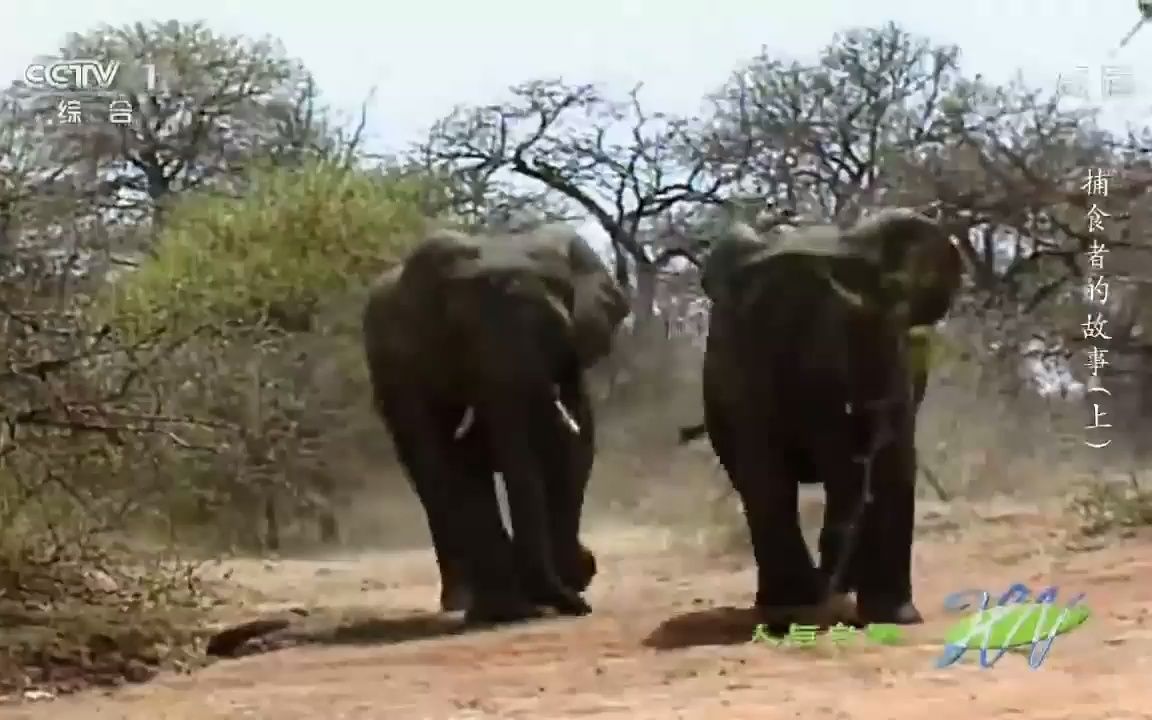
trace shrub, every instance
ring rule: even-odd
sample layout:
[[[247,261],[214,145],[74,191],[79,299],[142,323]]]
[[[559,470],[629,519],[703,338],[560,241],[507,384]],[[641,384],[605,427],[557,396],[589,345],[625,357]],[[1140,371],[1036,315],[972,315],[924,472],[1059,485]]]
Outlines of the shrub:
[[[240,198],[200,193],[174,206],[159,235],[153,256],[136,271],[113,284],[114,315],[145,332],[163,323],[171,330],[202,324],[236,323],[255,326],[268,319],[292,331],[309,327],[314,313],[324,301],[344,294],[397,260],[421,236],[425,223],[421,210],[426,188],[421,180],[377,171],[352,170],[322,161],[295,169],[261,168],[251,175]]]

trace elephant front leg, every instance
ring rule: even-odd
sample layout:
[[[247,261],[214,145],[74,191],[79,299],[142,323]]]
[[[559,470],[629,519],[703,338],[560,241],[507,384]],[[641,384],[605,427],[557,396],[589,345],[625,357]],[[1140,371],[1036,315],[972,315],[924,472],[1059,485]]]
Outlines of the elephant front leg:
[[[470,474],[467,463],[459,462],[463,453],[455,446],[452,429],[419,398],[408,394],[397,394],[378,401],[393,437],[397,452],[426,513],[442,578],[441,606],[455,609],[464,604],[469,622],[503,622],[537,617],[541,614],[516,591],[516,574],[508,539],[500,523],[490,476],[487,489],[493,500],[488,504]]]
[[[549,468],[547,492],[556,566],[562,582],[579,593],[585,591],[597,572],[596,559],[590,550],[580,542],[579,534],[586,491],[594,463],[595,449],[595,435],[594,418],[590,400],[584,388],[582,374],[574,380],[560,385],[559,399],[570,413],[574,427],[558,419],[556,430],[552,435],[554,442],[546,451],[545,463]]]
[[[490,426],[485,419],[476,422],[472,430],[457,439],[457,456],[467,479],[462,491],[462,505],[468,507],[471,520],[479,529],[479,537],[492,540],[492,546],[482,552],[484,557],[498,562],[493,575],[481,577],[474,588],[469,587],[470,603],[466,618],[470,624],[491,624],[543,616],[539,606],[548,604],[538,601],[524,585],[524,572],[516,558],[514,546],[503,524],[495,484],[496,465],[491,452]],[[505,563],[513,563],[514,571],[510,573]]]
[[[859,559],[862,530],[865,509],[862,479],[863,466],[856,459],[845,453],[843,447],[828,447],[811,455],[817,478],[824,487],[825,497],[823,521],[818,541],[820,575],[828,592],[829,602],[837,606],[841,622],[859,624],[858,612],[849,594],[858,588]]]
[[[854,561],[857,590],[857,612],[861,623],[885,623],[916,624],[924,621],[913,601],[911,574],[912,551],[915,517],[915,487],[916,465],[914,441],[911,431],[907,431],[877,453],[873,469],[871,486],[872,502],[866,506]]]
[[[445,557],[446,553],[433,540],[441,579],[441,586],[440,603],[441,611],[447,613],[465,611],[472,605],[472,593],[466,578],[466,572],[459,558],[451,557]]]
[[[471,506],[493,525],[498,522],[499,510],[494,492],[485,498],[484,489],[493,483],[493,475],[484,442],[483,428],[476,423],[473,413],[465,413],[463,421],[454,433],[452,456],[458,469],[462,473],[460,495],[475,496],[465,504]],[[469,538],[460,536],[460,527],[452,522],[452,517],[447,513],[441,513],[446,523],[439,533],[447,539],[443,543],[444,551],[437,550],[437,558],[441,574],[441,609],[446,612],[471,610],[476,599],[469,577],[466,546]],[[511,557],[510,539],[495,551],[502,557]],[[503,528],[490,527],[483,531],[484,536],[496,537],[497,532],[503,533]],[[480,605],[492,605],[488,598],[480,596]],[[441,545],[433,532],[433,539],[438,549]]]
[[[856,458],[847,456],[842,448],[830,447],[813,454],[816,476],[823,486],[825,493],[823,520],[818,542],[820,572],[831,594],[843,595],[856,590],[858,565],[854,558],[858,551],[864,508],[862,473],[863,467]]]
[[[742,500],[757,564],[757,588],[755,604],[764,621],[775,630],[784,630],[792,623],[828,625],[837,622],[832,609],[827,606],[824,584],[814,565],[803,536],[798,517],[798,484],[774,457],[775,453],[766,453],[760,448],[754,458],[721,458]]]
[[[555,481],[545,476],[551,469],[544,461],[542,450],[552,442],[545,436],[553,427],[554,400],[550,397],[531,402],[500,402],[493,407],[489,416],[493,418],[491,438],[493,454],[504,480],[507,491],[515,554],[523,585],[534,600],[564,615],[585,615],[591,610],[578,592],[563,581],[557,567],[556,539],[552,514],[554,501],[550,499],[547,483]],[[535,415],[534,410],[548,413],[547,417]]]

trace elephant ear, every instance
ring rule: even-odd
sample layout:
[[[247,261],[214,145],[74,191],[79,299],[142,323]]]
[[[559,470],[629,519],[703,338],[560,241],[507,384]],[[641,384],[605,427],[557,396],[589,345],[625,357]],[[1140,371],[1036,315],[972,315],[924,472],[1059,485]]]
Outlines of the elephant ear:
[[[844,232],[845,242],[855,246],[860,252],[878,260],[885,277],[885,282],[893,296],[906,304],[908,326],[933,325],[947,313],[961,284],[963,263],[959,252],[942,226],[935,221],[909,208],[885,209]]]
[[[419,338],[426,332],[438,327],[436,320],[443,317],[447,303],[444,282],[462,266],[474,262],[479,256],[479,249],[469,237],[456,231],[441,229],[432,232],[408,254],[402,263],[386,271],[375,280],[362,314],[362,331],[370,365],[376,368],[381,377],[389,375],[388,364],[408,362],[419,349]]]
[[[562,249],[570,272],[574,342],[583,366],[590,366],[610,353],[616,331],[629,311],[628,298],[605,267],[594,250],[582,236],[567,225],[556,224],[546,226],[537,231],[538,236],[547,243]]]
[[[772,246],[760,237],[752,227],[744,223],[737,222],[732,224],[726,233],[715,241],[703,264],[701,275],[701,285],[706,296],[715,304],[727,302],[735,293],[735,286],[741,270],[753,263]]]

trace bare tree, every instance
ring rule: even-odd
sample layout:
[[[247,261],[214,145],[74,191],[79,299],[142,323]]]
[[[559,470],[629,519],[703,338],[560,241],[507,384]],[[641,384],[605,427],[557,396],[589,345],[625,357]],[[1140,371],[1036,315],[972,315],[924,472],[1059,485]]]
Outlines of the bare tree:
[[[429,203],[427,209],[429,215],[449,218],[466,228],[474,230],[506,228],[528,224],[575,220],[580,216],[571,206],[546,187],[532,188],[521,187],[502,175],[502,167],[459,167],[456,163],[439,159],[433,155],[431,147],[426,145],[417,148],[407,160],[413,172],[438,180],[434,186],[439,192]]]
[[[609,236],[615,253],[615,275],[624,286],[632,286],[631,270],[635,270],[637,290],[634,308],[638,325],[650,316],[658,265],[667,260],[651,247],[659,238],[645,231],[649,223],[682,203],[718,203],[732,178],[724,173],[708,173],[705,156],[695,147],[690,121],[643,109],[637,87],[625,102],[612,101],[593,85],[567,85],[559,81],[534,81],[511,88],[512,100],[490,106],[459,108],[435,125],[419,154],[449,165],[453,172],[467,175],[492,176],[503,173],[529,181],[559,197],[598,224]]]
[[[745,191],[806,217],[850,223],[864,207],[885,201],[885,176],[894,160],[928,140],[946,133],[939,103],[958,76],[956,47],[939,46],[890,24],[878,29],[854,29],[834,37],[814,66],[775,58],[765,51],[712,96],[713,114],[700,141],[714,162],[714,172],[740,172]]]
[[[1124,206],[1147,191],[1149,182],[1134,177],[1135,165],[1125,159],[1121,142],[1095,125],[1096,110],[1062,110],[1059,97],[1014,83],[1002,88],[978,81],[958,83],[943,107],[950,135],[929,140],[903,158],[904,166],[893,171],[898,197],[919,200],[933,198],[943,218],[953,227],[955,236],[968,240],[960,246],[974,272],[975,281],[989,303],[1009,303],[1014,311],[1030,312],[1081,275],[1077,259],[1093,240],[1083,219],[1091,199],[1082,187],[1092,169],[1114,174],[1114,198]],[[1112,229],[1122,230],[1127,215],[1120,210]],[[1117,235],[1108,241],[1116,247],[1133,245]]]

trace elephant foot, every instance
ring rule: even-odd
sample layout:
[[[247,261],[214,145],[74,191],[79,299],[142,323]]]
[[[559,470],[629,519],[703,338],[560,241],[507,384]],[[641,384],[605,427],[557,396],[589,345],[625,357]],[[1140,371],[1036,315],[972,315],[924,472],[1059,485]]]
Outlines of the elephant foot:
[[[545,613],[542,609],[524,599],[502,598],[498,601],[494,600],[477,600],[467,609],[464,620],[466,626],[486,626],[521,622],[544,617]]]
[[[568,586],[579,592],[586,590],[598,571],[596,556],[586,547],[581,544],[578,549],[574,561],[574,567],[568,572],[561,572],[561,580]]]
[[[560,600],[549,604],[560,614],[568,616],[582,616],[590,614],[592,610],[589,604],[577,593],[566,594],[557,600]]]
[[[862,596],[858,594],[856,605],[856,614],[860,624],[871,624],[876,623],[910,625],[924,623],[923,616],[910,599],[893,600],[886,598],[870,598],[866,595]]]
[[[440,601],[441,611],[446,613],[464,611],[468,609],[471,604],[472,599],[470,590],[466,586],[460,585],[453,587],[447,587],[441,590]]]
[[[570,584],[579,592],[584,592],[592,582],[592,578],[596,576],[598,570],[596,557],[582,542],[577,555],[577,577],[573,578],[575,582]]]
[[[557,614],[564,616],[583,616],[591,613],[591,606],[577,593],[567,588],[556,588],[556,589],[533,594],[533,601],[539,605],[554,609]]]

